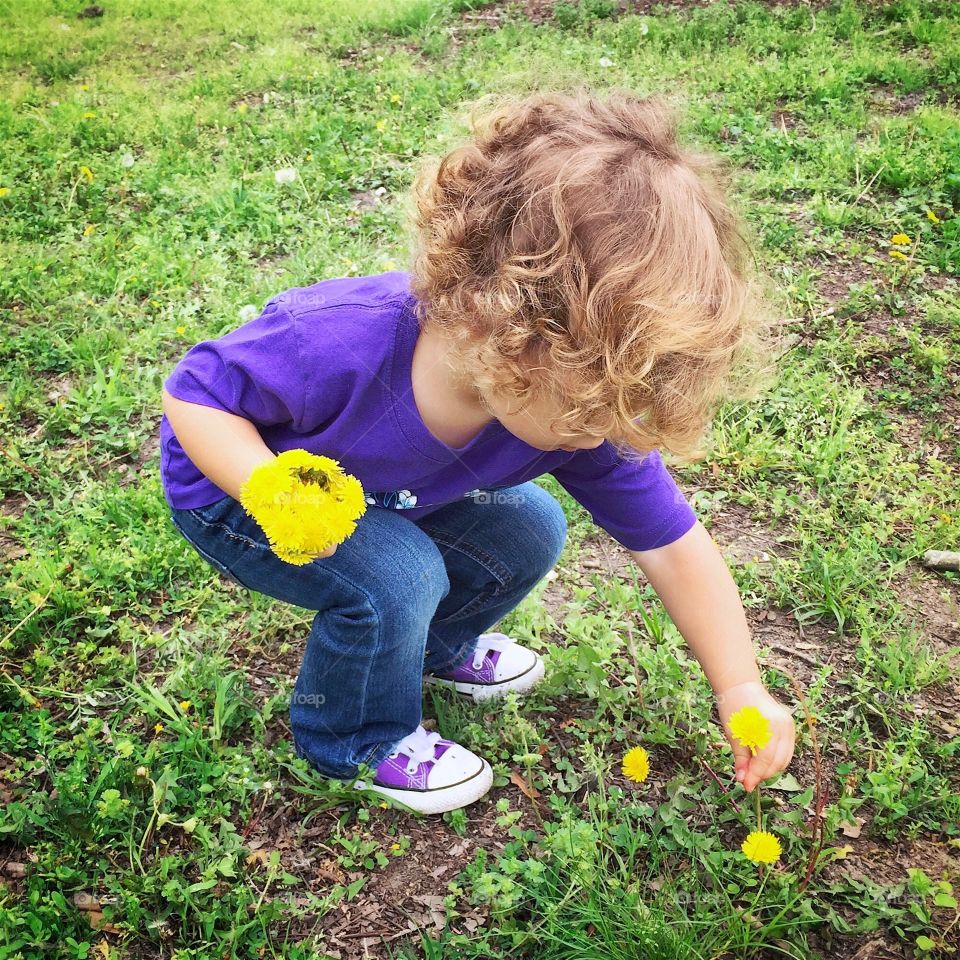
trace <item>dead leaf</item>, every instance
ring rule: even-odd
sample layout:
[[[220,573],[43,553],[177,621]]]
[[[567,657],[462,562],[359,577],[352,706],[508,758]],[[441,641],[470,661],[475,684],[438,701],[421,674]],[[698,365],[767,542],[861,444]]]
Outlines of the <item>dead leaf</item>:
[[[510,780],[525,796],[532,800],[536,800],[540,795],[539,791],[527,782],[523,776],[515,769],[511,774]]]
[[[860,838],[862,827],[866,821],[864,818],[854,817],[854,822],[844,821],[840,821],[841,830],[844,835],[851,838]]]
[[[246,866],[251,866],[255,864],[266,865],[269,859],[269,851],[261,849],[254,849],[245,859]]]
[[[91,929],[101,932],[108,933],[116,935],[122,932],[119,928],[104,919],[103,913],[99,911],[90,911],[88,914]]]

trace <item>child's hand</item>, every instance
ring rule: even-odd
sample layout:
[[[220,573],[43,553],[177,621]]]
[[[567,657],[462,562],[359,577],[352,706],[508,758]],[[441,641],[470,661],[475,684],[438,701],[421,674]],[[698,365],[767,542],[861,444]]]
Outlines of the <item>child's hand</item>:
[[[762,781],[778,774],[787,767],[793,755],[795,738],[795,725],[790,711],[768,693],[760,682],[744,682],[717,695],[718,709],[725,734],[733,749],[735,760],[735,774],[746,790],[751,791]],[[760,710],[769,722],[772,735],[768,744],[753,756],[749,749],[733,738],[729,730],[729,718],[738,710],[747,706],[753,706]]]

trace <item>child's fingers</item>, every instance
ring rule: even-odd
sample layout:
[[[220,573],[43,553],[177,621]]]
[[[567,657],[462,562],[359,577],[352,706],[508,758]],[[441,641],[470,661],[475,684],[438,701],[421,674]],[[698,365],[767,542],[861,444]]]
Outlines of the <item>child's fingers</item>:
[[[783,771],[787,766],[792,755],[793,745],[789,737],[780,737],[763,753],[752,759],[747,775],[743,782],[746,790],[752,790],[761,782]]]
[[[776,771],[775,763],[777,750],[781,743],[777,741],[751,759],[750,764],[743,781],[743,786],[747,791],[751,791],[762,781]]]
[[[735,760],[735,765],[734,770],[736,780],[742,782],[746,776],[749,766],[749,757],[737,757]]]
[[[779,747],[776,762],[776,771],[781,772],[787,768],[792,758],[794,747],[792,738],[784,738]]]
[[[728,737],[731,743],[735,759],[734,770],[736,779],[742,782],[747,772],[751,756],[749,749],[745,748],[734,738]]]

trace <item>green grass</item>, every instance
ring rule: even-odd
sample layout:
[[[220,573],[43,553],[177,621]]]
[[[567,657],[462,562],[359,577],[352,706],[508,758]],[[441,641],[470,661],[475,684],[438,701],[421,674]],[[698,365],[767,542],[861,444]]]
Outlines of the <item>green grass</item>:
[[[499,28],[467,13],[473,2],[111,2],[102,18],[77,19],[80,4],[34,2],[2,5],[0,132],[0,495],[0,860],[24,866],[0,872],[0,957],[119,956],[317,957],[341,948],[323,937],[341,915],[388,902],[381,885],[403,868],[422,876],[462,837],[474,852],[430,889],[445,895],[443,934],[414,901],[403,901],[421,933],[372,948],[384,957],[847,957],[871,940],[924,957],[955,938],[958,829],[957,574],[920,574],[924,590],[912,586],[924,550],[960,548],[958,361],[960,354],[960,8],[949,2],[835,3],[820,9],[735,2],[617,17],[612,2],[563,3],[539,26],[507,4]],[[171,527],[159,483],[156,441],[161,380],[191,344],[237,327],[243,306],[327,276],[372,273],[405,263],[402,199],[418,157],[458,137],[461,105],[483,93],[582,80],[670,94],[681,108],[684,139],[728,156],[737,169],[736,197],[763,267],[783,290],[793,342],[777,382],[760,400],[720,410],[707,460],[675,471],[702,518],[725,543],[750,524],[777,545],[771,556],[732,567],[749,609],[777,608],[785,634],[755,630],[770,685],[793,703],[786,668],[800,676],[815,716],[826,787],[825,848],[805,888],[814,798],[811,735],[802,725],[792,780],[762,791],[766,822],[785,846],[782,866],[761,878],[736,849],[753,822],[750,800],[724,790],[730,764],[703,677],[650,589],[581,565],[590,519],[549,477],[541,481],[568,508],[571,534],[558,570],[566,601],[547,608],[544,583],[502,625],[549,655],[548,680],[530,700],[488,712],[433,691],[425,706],[444,729],[493,761],[497,785],[490,803],[445,817],[433,848],[423,824],[317,779],[292,752],[285,712],[310,614],[222,581]],[[637,787],[618,776],[619,756],[640,741],[652,752],[651,783]],[[890,256],[894,234],[909,235],[908,263]],[[296,167],[296,183],[277,183],[275,170]],[[374,209],[355,209],[359,194],[381,199]],[[536,808],[509,777],[540,793]]]

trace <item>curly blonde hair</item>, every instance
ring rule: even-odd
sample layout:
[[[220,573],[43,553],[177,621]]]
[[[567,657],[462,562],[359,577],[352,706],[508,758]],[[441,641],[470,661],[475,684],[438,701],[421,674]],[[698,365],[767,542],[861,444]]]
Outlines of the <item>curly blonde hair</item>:
[[[581,87],[571,92],[541,92],[523,97],[501,96],[479,114],[475,103],[469,139],[441,158],[429,158],[413,182],[414,244],[410,282],[421,326],[433,325],[450,342],[453,371],[481,392],[526,402],[544,397],[564,411],[553,428],[563,438],[585,433],[608,438],[625,454],[662,447],[683,460],[703,457],[701,442],[718,403],[726,397],[752,394],[770,347],[765,297],[758,296],[748,270],[751,248],[725,195],[732,178],[720,156],[678,146],[674,112],[663,98],[614,90],[602,98]]]

